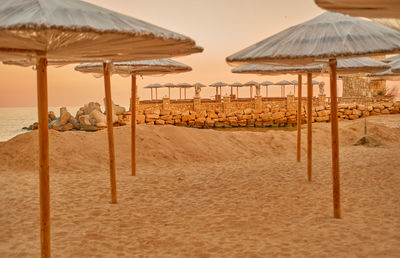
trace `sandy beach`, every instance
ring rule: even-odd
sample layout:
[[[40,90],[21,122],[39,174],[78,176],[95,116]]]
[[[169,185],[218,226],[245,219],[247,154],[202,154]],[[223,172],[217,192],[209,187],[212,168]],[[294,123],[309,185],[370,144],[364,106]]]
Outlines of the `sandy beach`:
[[[278,257],[282,256],[309,257],[399,257],[400,247],[400,115],[368,117],[368,132],[384,144],[380,147],[352,146],[364,133],[364,119],[340,122],[340,150],[342,209],[343,219],[332,219],[330,123],[313,124],[313,183],[306,180],[306,128],[304,124],[302,162],[296,163],[296,131],[272,130],[260,132],[202,130],[169,126],[137,126],[137,177],[130,176],[130,127],[115,128],[117,171],[118,204],[110,204],[107,140],[106,130],[92,133],[50,131],[51,227],[52,257]],[[0,142],[0,257],[40,257],[38,162],[37,130],[14,137],[7,142]]]

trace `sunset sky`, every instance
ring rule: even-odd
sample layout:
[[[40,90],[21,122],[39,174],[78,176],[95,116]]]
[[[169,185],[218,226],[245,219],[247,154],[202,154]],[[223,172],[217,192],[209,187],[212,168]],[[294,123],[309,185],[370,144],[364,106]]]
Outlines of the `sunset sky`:
[[[265,80],[278,81],[282,79],[293,80],[297,76],[265,76],[232,74],[230,66],[226,64],[225,57],[278,32],[290,26],[303,22],[320,14],[324,11],[316,6],[313,0],[279,0],[274,1],[258,0],[207,0],[199,1],[177,0],[148,0],[144,1],[132,0],[86,0],[92,3],[154,24],[191,37],[206,50],[202,53],[175,59],[192,67],[193,71],[188,73],[155,77],[138,78],[138,94],[141,99],[149,99],[150,91],[142,88],[150,83],[185,82],[191,83],[200,82],[207,84],[219,81],[231,83],[236,81],[243,82],[251,80],[261,81]],[[73,70],[73,64],[60,68],[48,68],[48,78],[49,106],[79,106],[91,101],[101,102],[104,97],[103,81],[87,74],[82,74]],[[36,72],[31,68],[24,68],[13,66],[0,65],[0,106],[36,106]],[[112,95],[114,102],[127,106],[129,102],[130,86],[130,79],[114,75],[112,79]],[[209,97],[216,92],[212,89],[204,89],[201,93],[202,97]],[[278,96],[280,91],[278,85],[270,91],[270,95]],[[240,89],[240,96],[248,96],[248,88]],[[158,89],[159,97],[167,94],[167,89]],[[172,93],[174,98],[178,97],[178,89],[173,89]],[[327,83],[328,77],[318,77],[317,80],[323,80]],[[188,97],[193,97],[193,90],[188,90]],[[222,94],[229,91],[226,87]]]

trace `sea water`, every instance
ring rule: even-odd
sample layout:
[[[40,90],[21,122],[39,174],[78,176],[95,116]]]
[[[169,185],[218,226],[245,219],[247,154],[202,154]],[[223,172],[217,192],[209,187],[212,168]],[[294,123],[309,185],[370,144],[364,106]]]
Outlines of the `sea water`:
[[[28,131],[21,128],[26,127],[32,124],[38,120],[37,107],[0,107],[0,141],[6,141],[21,133],[27,132]],[[74,117],[79,108],[80,107],[75,106],[71,106],[66,108]],[[49,111],[53,111],[58,118],[59,114],[60,107],[48,107]]]

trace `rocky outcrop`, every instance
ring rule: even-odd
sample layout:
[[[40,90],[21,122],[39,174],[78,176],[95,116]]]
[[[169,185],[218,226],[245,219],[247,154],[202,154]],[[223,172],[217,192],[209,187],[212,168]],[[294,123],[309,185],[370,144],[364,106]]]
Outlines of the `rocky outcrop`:
[[[74,117],[68,112],[66,107],[60,107],[60,117],[57,118],[53,111],[48,112],[48,117],[49,129],[53,129],[59,131],[75,130],[94,131],[107,127],[107,122],[106,115],[101,111],[101,107],[99,103],[94,102],[90,102],[79,109]],[[130,115],[130,112],[125,112],[125,108],[114,104],[114,125],[126,125],[126,120],[125,116]],[[38,128],[38,123],[36,122],[28,127],[24,127],[23,129],[34,130]]]

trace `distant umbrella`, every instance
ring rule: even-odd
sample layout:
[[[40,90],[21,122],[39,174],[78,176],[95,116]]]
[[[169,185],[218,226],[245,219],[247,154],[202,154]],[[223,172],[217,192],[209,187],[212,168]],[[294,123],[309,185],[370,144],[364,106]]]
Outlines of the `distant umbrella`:
[[[193,83],[193,87],[199,86],[200,88],[207,87],[207,86],[201,83],[198,82],[194,84]]]
[[[239,82],[235,82],[235,83],[230,84],[231,88],[231,95],[233,95],[233,87],[236,87],[236,98],[239,98],[239,93],[238,88],[243,86],[243,84]]]
[[[219,89],[219,95],[222,96],[222,87],[229,86],[227,83],[223,82],[218,82],[208,85],[211,87],[215,87],[216,89],[216,95],[218,95],[218,87]]]
[[[181,89],[183,88],[184,90],[184,99],[186,99],[186,89],[188,88],[192,88],[193,86],[192,84],[186,83],[179,83],[174,85],[179,88],[180,92],[180,99],[182,99]]]
[[[252,81],[249,81],[245,83],[243,83],[243,86],[249,86],[250,88],[249,87],[250,91],[250,98],[252,98],[253,88],[253,86],[255,86],[259,85],[259,83],[255,81],[251,80]]]

